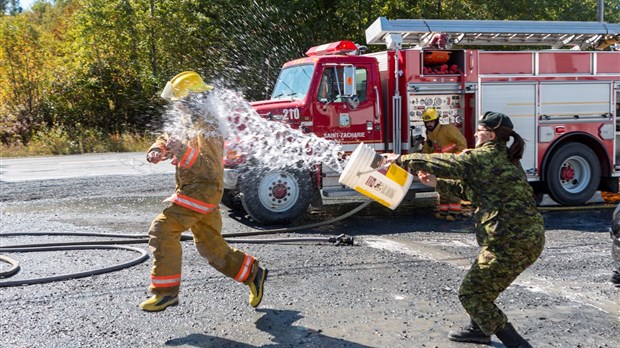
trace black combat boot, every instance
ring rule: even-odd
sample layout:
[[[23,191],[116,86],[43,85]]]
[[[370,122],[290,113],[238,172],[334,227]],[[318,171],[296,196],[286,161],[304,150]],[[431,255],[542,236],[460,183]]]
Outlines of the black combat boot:
[[[507,323],[502,329],[498,330],[495,334],[504,345],[508,348],[533,348],[524,338],[519,335],[511,323]]]
[[[620,269],[614,271],[610,280],[615,286],[620,288]]]
[[[448,335],[448,339],[452,341],[461,342],[480,343],[487,344],[491,342],[491,337],[483,332],[477,324],[472,320],[471,320],[469,325],[465,326],[461,330],[457,331],[450,331]]]

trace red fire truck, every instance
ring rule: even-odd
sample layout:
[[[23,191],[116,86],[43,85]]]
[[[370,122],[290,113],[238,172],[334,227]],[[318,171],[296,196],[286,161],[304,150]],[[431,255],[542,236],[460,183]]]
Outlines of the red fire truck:
[[[518,133],[526,140],[526,149],[521,163],[538,196],[547,193],[555,201],[564,205],[577,205],[586,203],[597,190],[617,192],[620,167],[616,134],[620,100],[620,25],[594,22],[480,21],[474,20],[392,20],[380,17],[366,31],[367,45],[386,45],[387,51],[364,54],[364,47],[349,41],[339,41],[310,48],[304,57],[285,63],[275,85],[271,99],[252,103],[253,108],[262,116],[340,143],[350,153],[361,141],[380,152],[406,153],[417,151],[425,130],[420,117],[425,108],[434,107],[439,111],[441,123],[453,123],[462,130],[472,148],[478,116],[489,110],[502,112],[510,116]],[[268,224],[289,222],[303,215],[310,205],[319,205],[322,197],[357,194],[337,183],[339,174],[324,165],[307,171],[245,167],[231,159],[226,159],[224,204],[234,208],[243,207],[249,215],[259,222]],[[514,47],[519,50],[480,50],[481,46]],[[426,189],[422,185],[413,183],[412,192]]]

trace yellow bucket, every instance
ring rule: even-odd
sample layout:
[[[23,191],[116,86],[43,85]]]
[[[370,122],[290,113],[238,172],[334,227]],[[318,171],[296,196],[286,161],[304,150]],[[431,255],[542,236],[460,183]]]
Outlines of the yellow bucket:
[[[339,183],[345,185],[393,210],[400,204],[408,191],[413,179],[411,174],[397,165],[393,164],[388,166],[380,167],[383,158],[371,148],[361,143],[353,152],[339,178]]]

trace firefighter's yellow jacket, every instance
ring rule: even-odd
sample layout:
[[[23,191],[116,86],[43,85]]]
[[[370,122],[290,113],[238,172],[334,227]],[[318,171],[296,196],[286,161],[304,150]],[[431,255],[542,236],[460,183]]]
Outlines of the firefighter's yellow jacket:
[[[174,158],[172,163],[176,165],[176,189],[174,194],[166,200],[200,213],[207,213],[218,207],[223,191],[223,139],[216,122],[211,123],[201,120],[194,124],[196,135],[184,142],[180,158]],[[164,158],[169,158],[173,155],[166,152],[166,143],[169,136],[163,133],[149,149],[158,149],[162,151]]]
[[[464,136],[457,127],[451,124],[439,124],[439,122],[434,130],[427,133],[427,138],[424,143],[422,153],[459,153],[467,147],[466,140]]]

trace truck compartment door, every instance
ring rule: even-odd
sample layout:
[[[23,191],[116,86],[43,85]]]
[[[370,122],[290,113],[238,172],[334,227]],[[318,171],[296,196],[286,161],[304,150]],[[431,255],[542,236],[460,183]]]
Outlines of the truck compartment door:
[[[483,83],[481,86],[479,115],[483,115],[487,111],[501,112],[509,116],[515,126],[515,130],[526,142],[525,150],[521,163],[529,178],[538,177],[537,158],[537,140],[536,131],[537,127],[536,114],[536,83],[512,83]]]
[[[582,122],[588,119],[599,121],[603,120],[601,116],[611,116],[611,98],[612,88],[609,82],[552,83],[552,82],[541,83],[540,98],[540,114],[542,119],[557,120],[563,119],[565,121],[570,118],[575,122]]]

